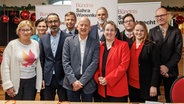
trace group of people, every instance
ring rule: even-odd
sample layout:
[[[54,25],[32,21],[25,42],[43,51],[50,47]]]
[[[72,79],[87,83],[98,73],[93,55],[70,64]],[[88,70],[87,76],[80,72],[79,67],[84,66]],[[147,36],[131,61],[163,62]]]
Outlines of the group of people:
[[[132,102],[158,101],[159,87],[163,80],[166,102],[171,102],[170,95],[170,89],[172,84],[178,75],[178,67],[177,65],[180,60],[182,53],[183,42],[181,33],[179,29],[170,26],[168,22],[168,14],[166,9],[162,7],[156,10],[155,15],[158,25],[148,31],[146,24],[140,20],[136,22],[134,16],[129,13],[123,16],[123,25],[125,29],[121,33],[113,21],[108,21],[108,12],[105,7],[101,7],[96,11],[96,16],[98,20],[96,25],[91,26],[90,20],[86,17],[82,17],[77,21],[75,13],[71,12],[66,13],[65,20],[66,29],[62,31],[59,27],[61,23],[59,16],[55,13],[50,13],[45,19],[41,18],[34,23],[37,30],[37,35],[32,35],[34,32],[34,27],[30,21],[26,20],[20,21],[15,33],[20,37],[9,42],[3,53],[3,60],[1,66],[2,86],[5,93],[5,100],[35,100],[36,92],[40,92],[41,100],[54,100],[57,92],[59,101],[84,102],[128,102],[128,98]],[[49,32],[45,31],[49,28]]]

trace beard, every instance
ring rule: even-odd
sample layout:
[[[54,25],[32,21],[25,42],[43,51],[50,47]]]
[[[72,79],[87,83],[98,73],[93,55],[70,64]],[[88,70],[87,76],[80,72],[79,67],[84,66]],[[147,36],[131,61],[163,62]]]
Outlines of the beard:
[[[59,27],[53,27],[49,29],[53,32],[57,32],[59,29]]]
[[[105,20],[99,20],[98,18],[98,24],[102,25],[103,24],[106,22],[106,18]]]

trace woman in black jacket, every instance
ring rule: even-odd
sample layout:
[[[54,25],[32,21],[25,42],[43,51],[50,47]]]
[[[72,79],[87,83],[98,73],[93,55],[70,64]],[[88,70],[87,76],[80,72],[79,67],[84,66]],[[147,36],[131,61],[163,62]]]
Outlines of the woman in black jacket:
[[[157,92],[158,88],[159,76],[159,59],[158,50],[154,42],[148,40],[148,33],[147,28],[145,23],[141,21],[138,21],[134,29],[134,35],[135,40],[131,48],[131,59],[129,68],[128,73],[129,91],[129,97],[131,102],[145,102],[146,100],[153,101],[157,101],[158,99]]]

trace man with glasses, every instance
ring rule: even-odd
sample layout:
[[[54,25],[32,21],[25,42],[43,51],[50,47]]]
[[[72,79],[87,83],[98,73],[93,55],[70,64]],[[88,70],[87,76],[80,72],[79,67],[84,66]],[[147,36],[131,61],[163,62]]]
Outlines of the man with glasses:
[[[180,61],[182,53],[183,42],[182,37],[181,31],[177,28],[171,27],[168,22],[168,14],[167,10],[164,7],[158,8],[155,13],[157,15],[155,16],[158,24],[159,25],[155,27],[151,29],[150,28],[149,36],[150,40],[154,41],[158,47],[160,52],[159,54],[160,56],[160,84],[163,80],[165,94],[165,98],[167,103],[171,102],[170,95],[170,89],[172,85],[172,84],[176,79],[178,75],[178,62]]]
[[[120,34],[120,40],[122,40],[128,42],[129,46],[130,49],[133,43],[133,32],[135,25],[135,19],[133,15],[129,13],[125,15],[124,15],[122,19],[123,19],[123,25],[125,29],[126,30],[123,30]]]
[[[62,56],[63,44],[65,40],[66,37],[69,36],[69,35],[60,30],[59,26],[60,26],[61,23],[59,17],[56,13],[50,13],[46,18],[46,23],[50,30],[50,33],[42,36],[40,39],[40,59],[43,72],[43,85],[45,85],[45,96],[44,94],[45,99],[43,100],[54,100],[55,98],[56,92],[57,92],[59,99],[59,101],[66,101],[66,92],[64,88],[62,86],[63,84],[64,72],[62,64]]]

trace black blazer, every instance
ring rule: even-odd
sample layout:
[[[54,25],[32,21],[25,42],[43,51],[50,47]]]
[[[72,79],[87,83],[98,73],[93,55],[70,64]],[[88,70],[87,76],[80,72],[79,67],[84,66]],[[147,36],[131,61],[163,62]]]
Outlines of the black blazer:
[[[101,42],[105,41],[105,36],[103,34],[100,40],[99,38],[98,31],[98,24],[95,25],[94,24],[91,28],[90,33],[89,31],[89,36],[93,38],[93,39],[97,39],[101,41]],[[120,39],[120,32],[118,28],[117,31],[116,38],[119,39]]]
[[[52,34],[48,34],[44,35],[41,37],[39,43],[40,41],[40,58],[42,69],[43,75],[43,79],[48,87],[48,85],[50,85],[53,74],[53,70],[54,68],[56,77],[57,81],[57,84],[58,82],[61,86],[62,85],[64,76],[64,72],[62,64],[62,54],[63,46],[65,39],[68,36],[72,36],[68,34],[67,34],[62,31],[61,32],[60,37],[56,53],[55,57],[54,57],[51,49],[50,36]]]
[[[169,77],[174,77],[178,76],[178,63],[180,60],[182,55],[183,41],[181,31],[179,29],[169,26],[166,33],[166,37],[164,39],[162,33],[162,32],[159,26],[153,27],[155,28],[150,29],[149,34],[149,39],[154,41],[157,45],[159,49],[160,55],[160,65],[166,65],[169,69],[169,73],[168,71]]]
[[[148,99],[150,96],[150,87],[153,86],[158,88],[159,82],[160,65],[158,64],[160,63],[159,60],[158,49],[154,43],[150,41],[146,41],[143,46],[142,50],[139,56],[139,69],[140,85],[140,92],[141,98],[143,98]]]

